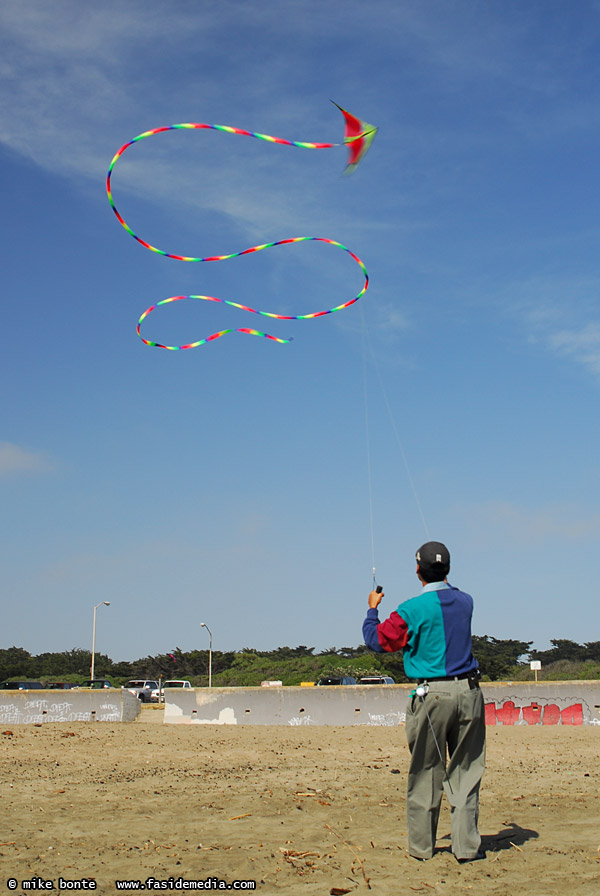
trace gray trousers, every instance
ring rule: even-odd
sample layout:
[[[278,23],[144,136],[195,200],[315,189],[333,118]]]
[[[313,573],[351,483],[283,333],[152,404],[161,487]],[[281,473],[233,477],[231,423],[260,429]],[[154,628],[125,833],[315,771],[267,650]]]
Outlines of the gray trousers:
[[[434,852],[441,801],[444,791],[451,807],[451,826],[452,850],[457,859],[471,859],[476,856],[481,844],[478,825],[480,783],[485,767],[485,714],[483,697],[479,687],[470,688],[468,680],[430,681],[428,694],[422,698],[415,695],[409,701],[406,717],[406,733],[411,756],[408,778],[407,797],[407,814],[409,851],[412,856],[425,859],[430,858]],[[445,774],[427,716],[426,708],[442,755],[448,758]]]

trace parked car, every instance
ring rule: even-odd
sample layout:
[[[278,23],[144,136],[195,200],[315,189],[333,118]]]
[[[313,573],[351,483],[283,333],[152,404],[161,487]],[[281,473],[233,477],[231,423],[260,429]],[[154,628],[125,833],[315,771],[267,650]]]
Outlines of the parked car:
[[[142,702],[150,702],[152,692],[159,687],[157,680],[130,680],[125,686],[126,689],[136,696]]]
[[[24,690],[43,689],[44,687],[40,681],[13,681],[5,681],[1,686],[0,690]]]
[[[163,683],[161,688],[155,688],[152,692],[150,698],[150,702],[164,702],[164,688],[176,688],[191,689],[192,687],[191,683],[186,680],[168,680]]]
[[[359,680],[359,684],[368,685],[385,685],[396,684],[393,678],[389,676],[369,676],[367,677],[361,677]]]
[[[356,685],[357,683],[355,678],[351,676],[340,676],[336,677],[324,677],[319,679],[316,686],[326,686],[349,685]]]
[[[109,680],[103,679],[84,680],[80,685],[76,687],[81,688],[104,689],[113,688],[112,684]]]

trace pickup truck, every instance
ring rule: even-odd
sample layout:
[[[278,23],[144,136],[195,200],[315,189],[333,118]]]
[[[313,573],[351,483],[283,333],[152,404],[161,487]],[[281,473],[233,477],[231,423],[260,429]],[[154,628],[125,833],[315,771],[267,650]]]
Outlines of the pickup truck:
[[[164,688],[176,688],[191,689],[191,683],[186,680],[166,680],[159,689],[157,684],[156,689],[152,691],[150,698],[151,702],[164,702]]]
[[[138,699],[142,702],[150,702],[152,691],[158,688],[158,682],[155,680],[131,680],[123,687],[139,698]]]

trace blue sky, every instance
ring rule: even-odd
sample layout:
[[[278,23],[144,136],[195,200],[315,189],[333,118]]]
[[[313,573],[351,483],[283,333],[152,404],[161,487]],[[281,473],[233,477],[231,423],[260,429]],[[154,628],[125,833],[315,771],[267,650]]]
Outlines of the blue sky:
[[[3,624],[0,647],[22,646],[33,653],[90,646],[93,605],[108,599],[98,615],[97,648],[115,659],[207,647],[206,621],[220,650],[305,644],[320,649],[358,644],[374,559],[387,613],[417,591],[413,552],[429,537],[447,542],[453,557],[451,581],[476,597],[475,633],[529,640],[542,650],[551,638],[598,640],[598,592],[594,582],[600,532],[598,450],[600,367],[599,263],[600,3],[404,0],[273,2],[82,3],[9,1],[0,10],[2,238],[2,424],[0,435]],[[282,314],[304,314],[345,302],[361,289],[361,273],[345,254],[317,242],[278,248],[221,264],[186,265],[148,253],[120,228],[105,198],[105,174],[117,148],[144,130],[181,122],[212,122],[309,142],[340,141],[343,123],[330,98],[381,129],[368,155],[352,178],[342,178],[346,150],[305,151],[208,131],[170,132],[132,146],[114,169],[113,192],[118,208],[141,237],[172,253],[213,256],[290,236],[322,236],[344,243],[364,261],[372,280],[365,298],[344,312],[312,321],[268,322],[268,332],[295,339],[289,346],[235,334],[196,350],[175,353],[146,348],[135,336],[137,319],[156,300],[183,293],[211,294]],[[229,326],[263,328],[264,320],[222,305],[188,302],[160,308],[145,322],[144,335],[157,341],[187,343]]]

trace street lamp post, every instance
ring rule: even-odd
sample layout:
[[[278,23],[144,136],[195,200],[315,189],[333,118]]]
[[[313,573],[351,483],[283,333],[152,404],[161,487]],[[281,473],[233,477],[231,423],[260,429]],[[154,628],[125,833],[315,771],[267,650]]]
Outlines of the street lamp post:
[[[104,601],[94,606],[93,611],[93,624],[92,643],[91,664],[90,677],[93,684],[94,678],[95,649],[96,620],[96,614],[97,608],[103,605],[110,606],[110,602]]]
[[[212,686],[212,633],[209,627],[202,621],[201,626],[202,627],[206,628],[209,634],[209,674],[208,678],[209,682],[208,685],[210,689]]]

